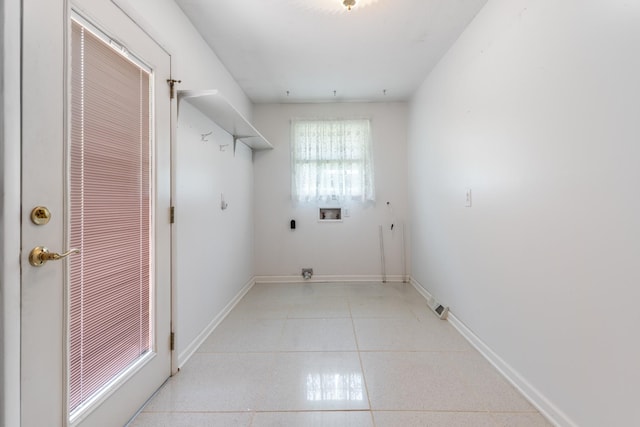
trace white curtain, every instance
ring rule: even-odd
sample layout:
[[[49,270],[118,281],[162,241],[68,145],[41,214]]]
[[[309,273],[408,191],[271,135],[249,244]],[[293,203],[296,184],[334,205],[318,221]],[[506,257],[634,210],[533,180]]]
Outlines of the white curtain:
[[[292,165],[292,197],[295,202],[322,204],[330,203],[371,202],[375,200],[375,196],[370,119],[354,119],[352,120],[293,120],[291,128]]]

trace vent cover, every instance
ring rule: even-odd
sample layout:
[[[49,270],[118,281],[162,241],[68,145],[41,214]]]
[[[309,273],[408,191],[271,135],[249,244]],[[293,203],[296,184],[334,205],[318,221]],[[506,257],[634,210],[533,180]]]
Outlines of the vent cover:
[[[432,304],[429,304],[429,306],[436,315],[437,316],[442,320],[446,320],[449,310],[449,308],[442,305],[434,300],[433,300]]]

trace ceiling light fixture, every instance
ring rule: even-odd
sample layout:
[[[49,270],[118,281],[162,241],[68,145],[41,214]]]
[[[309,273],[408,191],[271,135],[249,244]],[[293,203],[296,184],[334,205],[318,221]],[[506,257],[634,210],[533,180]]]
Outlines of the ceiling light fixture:
[[[277,0],[288,3],[298,8],[308,10],[324,13],[336,14],[347,13],[347,9],[351,8],[358,11],[363,10],[369,7],[381,6],[382,0]]]

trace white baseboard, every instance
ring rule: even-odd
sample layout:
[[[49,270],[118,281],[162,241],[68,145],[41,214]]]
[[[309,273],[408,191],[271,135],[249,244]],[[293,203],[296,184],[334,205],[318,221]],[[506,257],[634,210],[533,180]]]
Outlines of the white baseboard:
[[[434,298],[427,290],[412,277],[411,276],[410,281],[410,282],[415,289],[427,300],[428,304],[433,304]]]
[[[291,276],[255,276],[255,283],[299,283],[303,282],[314,283],[328,283],[351,282],[382,282],[382,275],[351,275],[347,276],[315,275],[310,279],[304,280],[301,275],[295,275]],[[390,282],[394,283],[399,282],[403,282],[403,276],[399,275],[390,275],[386,277],[386,282]]]
[[[483,357],[496,368],[499,373],[508,381],[550,422],[557,427],[577,427],[577,424],[572,421],[568,416],[551,402],[537,389],[533,386],[513,368],[498,355],[471,330],[450,311],[447,319],[451,324]],[[411,278],[411,283],[418,292],[427,299],[428,303],[433,301],[433,296],[418,282]]]
[[[202,344],[215,329],[254,285],[256,280],[253,278],[246,283],[240,291],[208,325],[201,332],[178,356],[178,369],[182,368]]]

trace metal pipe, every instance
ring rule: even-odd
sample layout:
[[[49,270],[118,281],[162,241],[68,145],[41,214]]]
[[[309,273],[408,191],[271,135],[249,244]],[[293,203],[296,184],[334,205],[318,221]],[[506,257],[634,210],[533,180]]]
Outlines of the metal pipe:
[[[379,229],[380,248],[381,258],[382,282],[386,284],[386,279],[385,260],[384,250],[383,231],[383,226],[381,225],[380,224]]]
[[[402,278],[403,283],[407,283],[408,281],[407,275],[406,260],[406,254],[405,233],[405,224],[406,223],[402,222],[402,238],[401,242],[402,246],[401,251],[401,259],[403,271],[403,275]]]

